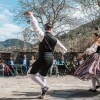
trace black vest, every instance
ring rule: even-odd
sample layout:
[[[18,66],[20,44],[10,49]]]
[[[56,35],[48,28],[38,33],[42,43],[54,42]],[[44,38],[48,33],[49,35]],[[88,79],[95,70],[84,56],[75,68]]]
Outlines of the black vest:
[[[98,46],[96,53],[100,53],[100,46]]]
[[[50,52],[53,53],[55,46],[57,43],[57,39],[51,34],[53,33],[45,32],[45,35],[43,40],[42,41],[41,43],[40,41],[39,48],[39,57],[44,56],[45,51],[46,52]]]

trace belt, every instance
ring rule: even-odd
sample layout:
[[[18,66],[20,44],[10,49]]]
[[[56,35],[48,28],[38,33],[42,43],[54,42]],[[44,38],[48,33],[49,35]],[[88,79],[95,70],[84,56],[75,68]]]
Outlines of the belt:
[[[53,56],[53,53],[51,52],[44,52],[44,53],[39,55],[39,57],[51,56]]]
[[[44,54],[47,54],[50,55],[54,53],[50,52],[44,52]]]

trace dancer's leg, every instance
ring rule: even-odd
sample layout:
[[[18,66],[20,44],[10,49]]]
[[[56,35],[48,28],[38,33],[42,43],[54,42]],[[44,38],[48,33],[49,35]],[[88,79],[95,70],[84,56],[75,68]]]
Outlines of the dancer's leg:
[[[46,87],[47,81],[47,76],[43,77],[45,76],[40,75],[41,80],[42,80]]]
[[[100,82],[97,76],[95,76],[96,82],[97,82],[97,86],[100,86]]]
[[[88,92],[96,92],[96,81],[95,77],[91,76],[92,88],[88,90],[90,91]]]
[[[29,77],[38,84],[43,88],[47,85],[41,80],[42,79],[38,76],[40,75],[28,74]]]
[[[93,77],[91,77],[92,87],[93,90],[96,90],[96,79]]]

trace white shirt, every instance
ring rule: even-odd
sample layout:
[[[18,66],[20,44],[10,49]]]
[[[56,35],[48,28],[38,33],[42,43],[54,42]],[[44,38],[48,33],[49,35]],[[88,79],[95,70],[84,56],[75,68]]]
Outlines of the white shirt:
[[[36,33],[40,41],[41,42],[44,38],[44,33],[39,26],[37,21],[35,17],[31,14],[30,17],[30,21],[34,30]],[[57,44],[56,45],[60,51],[60,52],[65,53],[67,52],[67,50],[61,43],[57,38]]]
[[[26,59],[23,60],[23,65],[26,65]]]
[[[53,59],[53,64],[55,65],[57,61],[55,60],[57,59]]]
[[[14,66],[14,61],[13,60],[10,61],[12,66],[13,64]]]
[[[96,52],[98,45],[97,45],[94,43],[91,47],[86,49],[86,53],[90,55],[91,54]]]

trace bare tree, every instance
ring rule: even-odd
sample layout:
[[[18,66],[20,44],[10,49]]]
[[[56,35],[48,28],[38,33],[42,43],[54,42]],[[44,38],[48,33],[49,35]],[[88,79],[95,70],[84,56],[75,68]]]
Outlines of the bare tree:
[[[69,0],[19,0],[19,6],[18,10],[16,7],[15,12],[16,12],[15,19],[19,21],[19,22],[26,21],[26,18],[28,21],[28,18],[23,15],[24,12],[28,10],[33,11],[35,16],[36,16],[39,22],[41,27],[43,28],[44,24],[44,23],[49,22],[53,25],[55,34],[58,33],[56,34],[68,32],[70,28],[70,25],[76,27],[74,26],[78,26],[81,22],[76,19],[77,18],[72,18],[70,14],[68,13],[76,9],[77,10],[79,9],[75,8],[76,7],[71,4]]]
[[[26,26],[25,30],[23,30],[22,35],[24,36],[24,40],[27,41],[28,41],[33,37],[35,37],[31,40],[34,42],[36,38],[36,36],[32,30],[31,32],[30,25],[26,25],[27,20],[29,20],[28,17],[27,17],[22,14],[26,11],[33,11],[35,17],[37,17],[39,23],[42,29],[43,29],[43,27],[46,22],[50,22],[53,26],[53,29],[56,35],[57,36],[63,33],[67,33],[70,29],[74,29],[79,26],[90,21],[92,21],[93,24],[89,24],[89,27],[85,29],[83,25],[79,30],[74,30],[77,32],[75,33],[69,32],[69,33],[64,35],[63,37],[66,37],[66,41],[65,39],[63,40],[62,38],[62,40],[66,45],[67,46],[71,46],[71,43],[72,39],[76,41],[76,42],[72,43],[74,46],[77,45],[77,41],[78,39],[76,38],[80,38],[77,33],[81,33],[85,38],[85,33],[91,31],[91,28],[89,28],[90,27],[94,27],[95,23],[95,19],[96,19],[100,18],[100,0],[19,0],[19,7],[14,10],[16,14],[15,16],[15,20],[17,20],[19,22],[23,22]],[[84,13],[84,17],[81,18],[73,17],[73,14],[77,11],[82,12],[83,15]],[[83,39],[80,39],[80,41],[83,41]],[[79,50],[79,48],[77,47],[78,49],[76,50]],[[64,42],[65,41],[67,42]]]
[[[25,27],[25,29],[23,29],[22,33],[21,31],[22,39],[24,42],[28,42],[26,41],[30,42],[34,41],[35,43],[36,40],[36,34],[34,34],[34,30],[33,32],[30,28]]]

